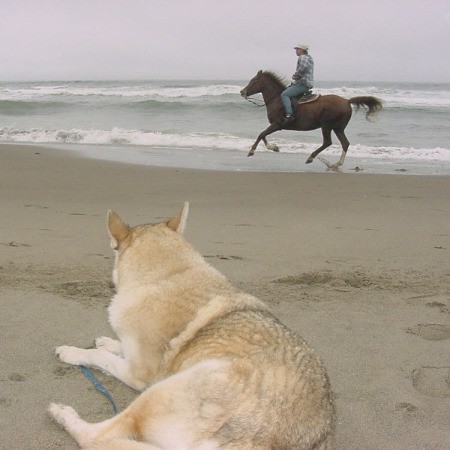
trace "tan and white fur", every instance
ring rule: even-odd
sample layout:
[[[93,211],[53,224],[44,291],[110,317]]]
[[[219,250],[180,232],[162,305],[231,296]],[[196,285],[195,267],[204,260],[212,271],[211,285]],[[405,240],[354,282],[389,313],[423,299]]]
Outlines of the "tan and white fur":
[[[143,392],[120,414],[103,422],[87,423],[69,406],[50,404],[49,412],[76,440],[81,447],[95,449],[200,449],[332,449],[334,426],[334,410],[328,378],[322,363],[304,340],[281,323],[262,301],[233,287],[226,278],[210,265],[182,237],[188,213],[188,203],[173,219],[159,224],[130,227],[114,212],[108,212],[108,230],[116,256],[113,278],[117,291],[109,306],[109,321],[119,340],[99,337],[93,350],[67,346],[57,347],[56,354],[66,363],[93,367],[107,372],[133,388]]]

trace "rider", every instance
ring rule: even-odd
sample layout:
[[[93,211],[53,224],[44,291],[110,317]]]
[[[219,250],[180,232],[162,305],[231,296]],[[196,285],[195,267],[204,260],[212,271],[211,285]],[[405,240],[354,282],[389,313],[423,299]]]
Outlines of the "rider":
[[[313,87],[314,78],[313,74],[314,70],[314,63],[313,59],[308,52],[309,47],[305,44],[299,44],[294,48],[298,57],[296,71],[292,77],[293,81],[292,84],[281,93],[281,98],[285,113],[285,118],[283,124],[291,122],[295,119],[293,113],[291,101],[291,97],[297,96],[305,93]]]

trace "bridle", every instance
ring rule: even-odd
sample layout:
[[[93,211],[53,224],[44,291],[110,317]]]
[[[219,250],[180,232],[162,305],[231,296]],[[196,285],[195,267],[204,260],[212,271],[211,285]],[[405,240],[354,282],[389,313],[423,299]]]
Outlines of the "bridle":
[[[250,96],[245,95],[244,98],[252,104],[259,107],[267,106],[274,98],[279,97],[279,94],[275,94],[272,96],[266,101],[258,99],[251,98]],[[261,70],[254,79],[252,79],[248,85],[246,90],[247,90],[257,82],[260,75],[261,75]]]

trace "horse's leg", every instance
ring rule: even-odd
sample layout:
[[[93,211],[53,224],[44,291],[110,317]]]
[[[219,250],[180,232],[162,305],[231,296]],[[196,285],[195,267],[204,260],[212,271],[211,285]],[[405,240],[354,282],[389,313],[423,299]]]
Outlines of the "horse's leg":
[[[341,144],[342,148],[342,152],[339,161],[332,166],[333,169],[336,169],[344,164],[345,157],[350,144],[345,134],[343,129],[341,130],[334,130],[335,133]]]
[[[276,144],[270,143],[269,144],[266,138],[264,138],[262,139],[265,145],[268,150],[271,150],[275,152],[279,152],[279,148]]]
[[[327,126],[324,125],[322,128],[323,142],[323,144],[317,149],[313,152],[311,154],[306,161],[306,164],[312,163],[316,156],[320,153],[325,149],[332,145],[331,134],[331,128]]]
[[[251,148],[247,156],[249,157],[254,155],[254,153],[260,141],[263,140],[267,148],[274,151],[278,151],[278,146],[277,148],[275,145],[276,149],[269,144],[267,143],[266,136],[272,133],[281,129],[281,125],[275,123],[273,124],[272,124],[266,129],[260,133],[257,139]]]

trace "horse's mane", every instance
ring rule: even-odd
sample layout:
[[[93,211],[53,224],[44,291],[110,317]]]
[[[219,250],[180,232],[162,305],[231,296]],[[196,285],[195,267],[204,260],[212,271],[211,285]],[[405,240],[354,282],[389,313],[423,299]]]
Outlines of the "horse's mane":
[[[284,89],[286,88],[288,84],[285,78],[282,77],[272,71],[264,71],[263,74],[269,77],[274,81],[281,87]]]

